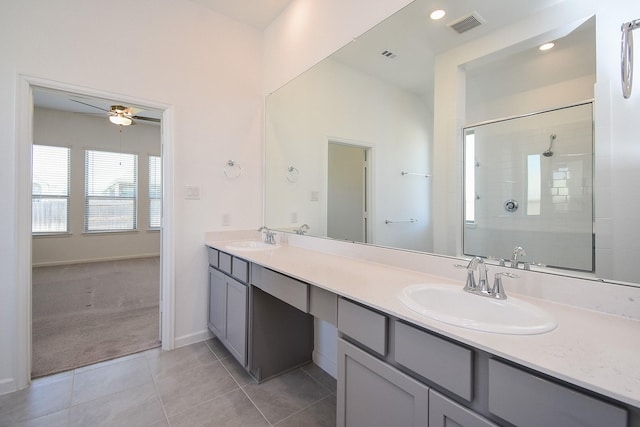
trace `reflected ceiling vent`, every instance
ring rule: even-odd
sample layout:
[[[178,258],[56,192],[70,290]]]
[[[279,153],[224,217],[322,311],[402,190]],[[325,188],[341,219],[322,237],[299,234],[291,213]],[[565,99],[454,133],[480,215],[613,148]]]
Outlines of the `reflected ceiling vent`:
[[[487,21],[481,17],[476,11],[464,16],[447,25],[458,33],[461,34],[481,25]]]
[[[396,58],[397,55],[391,51],[389,50],[384,50],[380,52],[381,55],[387,58],[392,59]]]

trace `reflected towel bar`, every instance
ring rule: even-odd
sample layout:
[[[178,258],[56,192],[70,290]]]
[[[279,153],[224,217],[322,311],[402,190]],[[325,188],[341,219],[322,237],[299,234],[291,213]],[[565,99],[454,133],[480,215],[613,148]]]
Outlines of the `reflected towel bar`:
[[[402,223],[411,223],[419,221],[416,219],[411,218],[407,220],[385,220],[385,224]]]
[[[421,173],[417,173],[407,172],[402,171],[401,174],[402,176],[406,175],[421,176],[427,178],[431,176],[431,175]]]

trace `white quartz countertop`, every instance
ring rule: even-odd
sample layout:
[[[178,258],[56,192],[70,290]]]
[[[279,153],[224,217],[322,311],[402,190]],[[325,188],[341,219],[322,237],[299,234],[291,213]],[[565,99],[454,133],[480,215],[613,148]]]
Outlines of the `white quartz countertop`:
[[[460,342],[630,405],[640,409],[640,321],[634,320],[515,294],[520,299],[530,302],[552,314],[558,322],[558,327],[550,332],[538,335],[508,335],[476,331],[446,324],[420,315],[405,307],[397,297],[405,286],[421,283],[438,283],[463,286],[464,272],[458,281],[392,266],[324,253],[285,244],[273,249],[251,251],[227,249],[228,241],[208,240],[207,245],[359,302]]]

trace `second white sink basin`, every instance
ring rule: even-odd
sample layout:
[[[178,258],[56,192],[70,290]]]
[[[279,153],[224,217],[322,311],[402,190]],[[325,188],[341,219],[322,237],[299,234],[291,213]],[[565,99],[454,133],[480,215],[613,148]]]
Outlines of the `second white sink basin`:
[[[231,243],[226,245],[226,248],[230,250],[245,251],[250,251],[263,250],[274,249],[279,248],[279,245],[268,244],[262,241],[258,240],[245,240]]]
[[[506,300],[499,300],[472,294],[462,290],[462,286],[458,287],[441,284],[419,284],[407,287],[401,292],[399,299],[405,306],[422,315],[442,322],[466,328],[488,332],[523,335],[539,334],[551,331],[557,326],[555,319],[545,311],[527,302],[509,296]]]

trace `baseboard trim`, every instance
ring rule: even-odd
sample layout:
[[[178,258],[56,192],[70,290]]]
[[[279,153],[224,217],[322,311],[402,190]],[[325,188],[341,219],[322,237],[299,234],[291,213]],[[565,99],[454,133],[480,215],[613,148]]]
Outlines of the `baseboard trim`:
[[[9,379],[4,379],[0,380],[0,395],[7,394],[12,392],[17,391],[17,384],[14,378],[7,378]]]
[[[312,356],[313,361],[316,365],[335,378],[337,378],[337,364],[325,356],[321,354],[314,350]]]
[[[213,334],[208,330],[203,330],[205,331],[201,331],[191,334],[185,335],[175,338],[174,343],[174,348],[184,347],[185,346],[199,342],[209,340],[207,339],[213,338]]]
[[[89,263],[111,261],[116,261],[134,259],[147,258],[158,257],[161,255],[158,253],[153,253],[149,254],[140,254],[124,256],[119,256],[98,258],[75,260],[70,260],[47,262],[33,263],[31,267],[40,267],[57,266]]]

